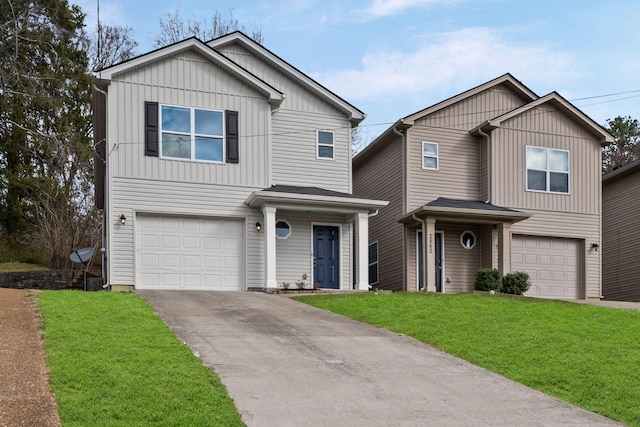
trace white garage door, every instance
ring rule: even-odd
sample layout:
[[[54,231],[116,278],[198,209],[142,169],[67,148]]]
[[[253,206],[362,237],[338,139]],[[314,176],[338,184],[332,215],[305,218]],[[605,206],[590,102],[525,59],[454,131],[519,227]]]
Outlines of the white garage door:
[[[167,216],[138,215],[136,220],[137,236],[137,258],[138,282],[135,286],[142,289],[237,290],[242,290],[243,220],[229,219],[195,218]]]
[[[511,244],[512,252],[511,264],[512,271],[525,271],[530,275],[531,287],[525,295],[544,298],[565,299],[577,299],[581,297],[579,276],[579,246],[577,240],[571,239],[554,238],[518,235],[513,235]]]

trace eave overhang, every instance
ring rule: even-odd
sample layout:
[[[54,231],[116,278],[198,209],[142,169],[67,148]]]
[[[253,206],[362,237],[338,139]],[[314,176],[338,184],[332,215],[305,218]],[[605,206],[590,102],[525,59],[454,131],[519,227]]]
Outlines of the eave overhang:
[[[276,191],[270,191],[267,189],[255,191],[246,199],[245,203],[252,207],[261,209],[266,206],[271,206],[280,209],[315,212],[328,212],[348,214],[362,213],[364,212],[373,213],[386,206],[389,201],[383,201],[356,197],[291,193]]]
[[[524,212],[512,210],[476,209],[424,205],[412,211],[396,218],[397,222],[404,224],[410,227],[417,227],[421,225],[421,221],[427,218],[434,218],[438,221],[460,223],[498,224],[503,223],[513,223],[521,221],[531,217],[531,214]]]

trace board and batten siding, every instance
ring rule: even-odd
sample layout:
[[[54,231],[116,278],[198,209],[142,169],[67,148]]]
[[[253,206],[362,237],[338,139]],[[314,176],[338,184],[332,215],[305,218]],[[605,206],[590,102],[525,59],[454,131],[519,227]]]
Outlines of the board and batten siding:
[[[321,187],[330,190],[347,193],[351,193],[350,165],[351,161],[350,126],[345,116],[322,114],[282,109],[273,114],[272,163],[273,184]],[[317,130],[324,130],[333,132],[334,138],[334,159],[317,158]]]
[[[340,227],[341,232],[339,251],[340,272],[339,287],[344,290],[353,289],[351,277],[352,268],[351,263],[351,243],[352,227],[348,222],[344,215],[308,213],[304,212],[283,210],[276,213],[276,221],[284,220],[289,223],[291,230],[290,236],[285,239],[276,239],[277,258],[276,263],[276,274],[278,286],[282,287],[283,282],[289,283],[292,289],[296,287],[295,282],[303,279],[301,275],[306,274],[308,278],[303,281],[312,285],[313,271],[313,225],[330,225]]]
[[[586,298],[601,298],[601,262],[600,251],[591,249],[591,244],[601,242],[600,225],[600,215],[596,214],[547,211],[541,210],[527,210],[532,216],[525,220],[514,224],[511,228],[511,233],[515,234],[579,239],[580,253],[584,257],[580,264],[585,267],[581,279],[581,288]]]
[[[110,174],[116,176],[199,183],[211,183],[266,188],[269,184],[270,115],[271,109],[265,96],[211,61],[192,51],[184,51],[162,61],[152,63],[113,78],[109,91],[109,152]],[[239,142],[240,162],[236,164],[217,164],[166,159],[144,156],[144,101],[154,101],[163,104],[220,110],[239,111]]]
[[[481,170],[480,166],[481,146],[477,138],[464,131],[452,129],[442,129],[416,125],[408,130],[408,163],[407,212],[415,209],[441,196],[462,199],[478,200],[480,196]],[[422,141],[434,142],[438,143],[439,157],[439,170],[428,170],[422,168]]]
[[[469,131],[483,122],[494,118],[520,107],[531,101],[514,92],[507,84],[502,83],[439,110],[433,113],[416,120],[416,124],[438,128],[448,128]]]
[[[502,127],[494,130],[491,135],[491,200],[493,204],[519,209],[533,209],[564,212],[586,213],[600,215],[601,191],[601,147],[599,141],[591,134],[551,106],[546,105],[534,109],[507,121]],[[568,150],[570,154],[569,194],[554,194],[526,190],[526,146],[532,146]]]
[[[403,240],[404,226],[396,221],[396,217],[403,213],[403,143],[401,137],[395,137],[384,145],[377,155],[359,164],[354,170],[354,195],[390,201],[387,206],[379,210],[378,214],[369,219],[369,244],[378,240],[379,272],[379,282],[372,286],[399,291],[406,290],[403,281]]]
[[[244,278],[248,287],[264,287],[264,233],[255,232],[255,223],[264,219],[258,211],[247,206],[243,201],[256,189],[208,184],[124,178],[113,178],[110,182],[111,203],[108,220],[111,231],[109,274],[109,280],[111,284],[135,285],[136,233],[135,214],[160,215],[174,215],[194,217],[210,217],[245,219],[246,246],[243,251],[244,256],[243,267],[246,272]],[[123,213],[127,218],[125,225],[121,224],[119,218]]]
[[[602,224],[602,233],[603,237],[601,246],[603,267],[603,290],[604,298],[608,300],[635,301],[640,301],[640,226],[640,169],[633,174],[610,183],[605,182],[603,189]]]

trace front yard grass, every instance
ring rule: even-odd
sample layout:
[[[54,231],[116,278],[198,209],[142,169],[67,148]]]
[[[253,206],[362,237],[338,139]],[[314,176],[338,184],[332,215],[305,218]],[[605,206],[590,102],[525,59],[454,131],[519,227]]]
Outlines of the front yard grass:
[[[421,293],[375,293],[340,295],[318,295],[299,297],[300,301],[412,337],[487,369],[586,409],[633,426],[640,426],[640,312],[605,308],[566,302],[496,295],[492,296],[469,294],[437,294]]]
[[[37,302],[43,322],[45,340],[44,345],[50,372],[50,384],[57,401],[62,426],[140,426],[144,425],[165,426],[243,426],[242,422],[232,401],[216,375],[202,364],[162,321],[148,304],[135,293],[61,291],[43,291],[38,293]]]
[[[29,263],[17,262],[4,262],[0,264],[0,273],[15,272],[25,272],[36,271],[47,270],[47,267],[41,265]]]

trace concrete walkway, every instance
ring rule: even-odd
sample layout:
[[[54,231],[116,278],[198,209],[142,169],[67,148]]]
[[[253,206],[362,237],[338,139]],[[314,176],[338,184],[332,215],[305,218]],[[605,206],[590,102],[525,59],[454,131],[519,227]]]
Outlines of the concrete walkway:
[[[203,362],[218,374],[248,426],[386,426],[607,426],[619,424],[509,380],[412,339],[370,326],[278,296],[259,293],[168,291],[139,291],[163,319]]]

